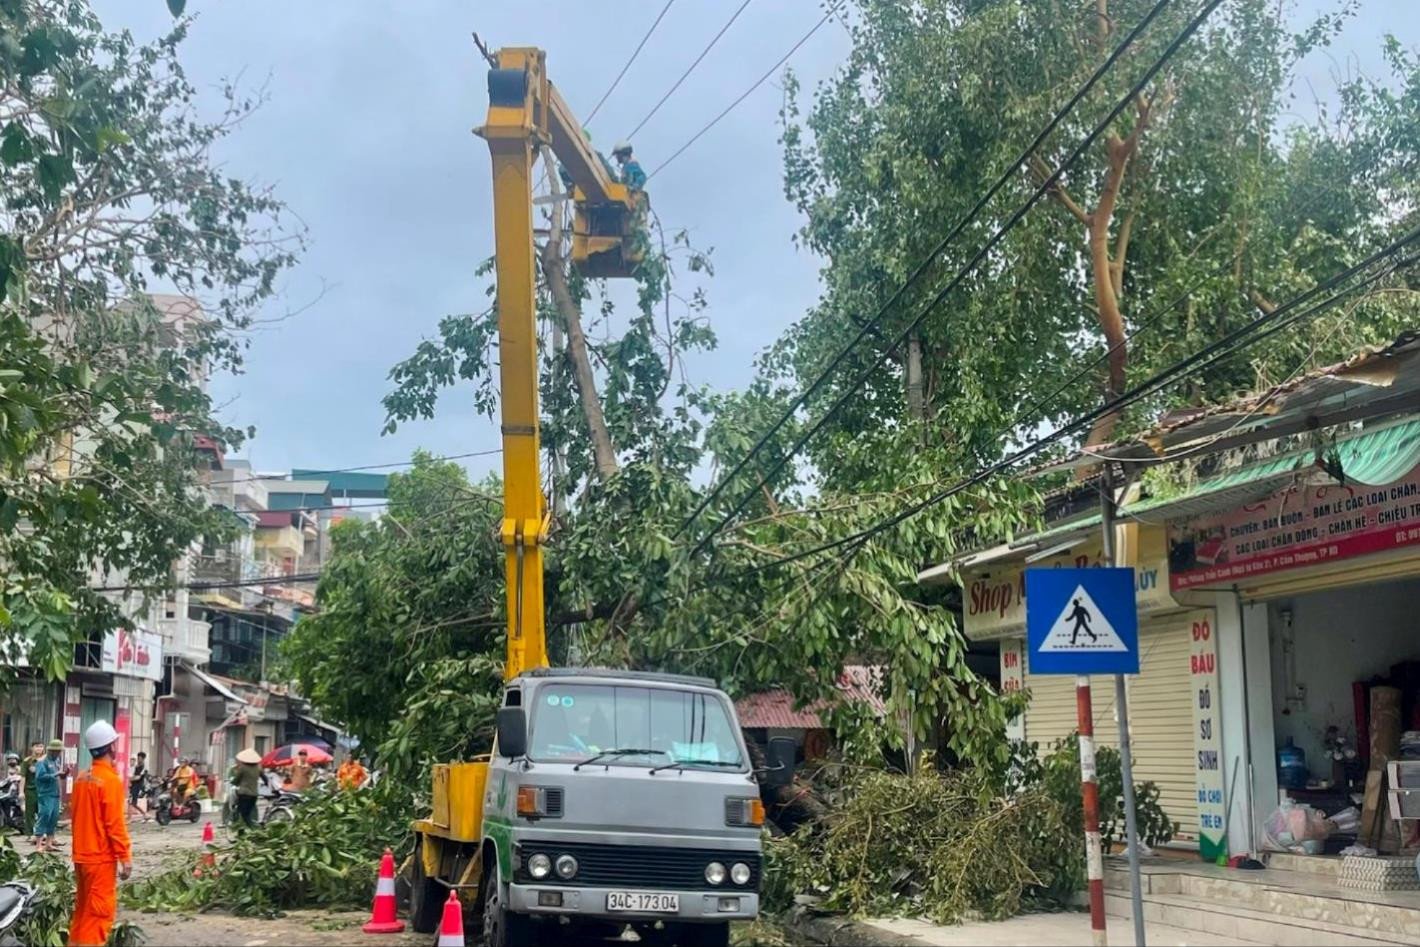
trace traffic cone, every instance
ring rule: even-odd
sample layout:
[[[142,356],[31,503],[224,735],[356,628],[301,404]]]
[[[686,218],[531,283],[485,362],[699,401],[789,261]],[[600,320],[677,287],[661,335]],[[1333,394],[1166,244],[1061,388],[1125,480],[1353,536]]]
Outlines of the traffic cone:
[[[397,917],[393,856],[391,850],[387,848],[384,852],[381,860],[377,884],[372,906],[372,918],[361,929],[368,934],[403,932],[405,925]]]
[[[216,866],[214,849],[215,837],[213,826],[210,820],[204,825],[202,840],[204,852],[198,866],[194,871],[194,876],[199,878],[209,871],[215,871]]]
[[[463,909],[456,892],[451,890],[449,898],[445,903],[441,925],[436,947],[464,947]]]

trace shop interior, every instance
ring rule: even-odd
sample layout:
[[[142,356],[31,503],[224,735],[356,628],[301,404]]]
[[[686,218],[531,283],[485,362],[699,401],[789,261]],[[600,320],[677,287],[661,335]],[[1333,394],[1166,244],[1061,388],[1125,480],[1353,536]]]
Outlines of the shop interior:
[[[1356,852],[1355,845],[1391,853],[1420,843],[1419,820],[1393,818],[1397,790],[1420,776],[1420,578],[1294,595],[1268,603],[1277,778],[1282,798],[1299,809],[1288,817],[1270,816],[1268,833],[1283,840],[1285,850],[1314,855]]]

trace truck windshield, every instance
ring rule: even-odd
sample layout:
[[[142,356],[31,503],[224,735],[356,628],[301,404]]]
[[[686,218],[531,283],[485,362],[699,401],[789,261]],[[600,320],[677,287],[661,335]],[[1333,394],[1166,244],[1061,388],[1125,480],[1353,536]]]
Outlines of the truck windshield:
[[[637,686],[574,684],[547,685],[539,689],[532,721],[529,757],[538,761],[583,761],[599,753],[608,754],[595,764],[648,767],[672,762],[721,770],[744,764],[730,715],[721,700],[712,694]],[[616,752],[630,748],[650,751],[643,753]]]

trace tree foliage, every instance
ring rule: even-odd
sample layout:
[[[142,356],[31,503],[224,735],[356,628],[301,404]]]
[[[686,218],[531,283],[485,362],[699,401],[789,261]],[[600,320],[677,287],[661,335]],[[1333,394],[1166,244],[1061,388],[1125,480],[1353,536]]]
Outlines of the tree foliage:
[[[427,762],[487,752],[491,738],[490,722],[501,684],[502,642],[502,549],[496,538],[501,518],[495,483],[472,486],[459,465],[417,454],[411,471],[390,476],[388,511],[377,522],[347,521],[334,527],[332,555],[317,590],[318,612],[296,624],[281,645],[303,693],[380,758],[381,765],[397,777],[414,775]]]
[[[234,447],[244,435],[217,422],[204,387],[210,372],[240,365],[243,330],[300,248],[300,231],[287,228],[283,205],[265,189],[247,184],[221,169],[212,151],[258,103],[226,88],[226,109],[216,121],[198,117],[195,90],[183,73],[177,53],[187,31],[183,20],[158,41],[139,45],[128,32],[106,32],[85,1],[15,0],[0,5],[0,334],[0,649],[10,667],[22,655],[55,676],[64,673],[76,639],[101,633],[122,618],[117,602],[93,589],[104,580],[140,586],[164,585],[173,560],[204,534],[221,534],[222,526],[194,490],[199,466],[194,442]]]
[[[1105,344],[1101,276],[1132,340],[1121,348],[1130,381],[1145,378],[1259,314],[1259,308],[1308,288],[1414,224],[1417,76],[1413,56],[1391,41],[1384,52],[1391,75],[1348,79],[1338,91],[1336,110],[1303,120],[1292,87],[1300,60],[1332,39],[1352,9],[1344,3],[1298,30],[1289,28],[1285,6],[1264,0],[1223,4],[1097,144],[1069,169],[1047,204],[1036,207],[962,284],[929,313],[921,327],[931,437],[955,446],[966,465],[997,458],[1004,446],[1046,424],[1097,406],[1103,391],[1119,388],[1102,370],[1084,384],[1068,382]],[[844,66],[804,104],[796,83],[788,87],[784,132],[786,194],[805,216],[800,241],[825,259],[823,297],[771,355],[766,368],[800,386],[816,374],[977,200],[1152,5],[1148,0],[940,0],[919,4],[862,0],[852,26],[853,50]],[[845,441],[900,422],[904,411],[902,355],[888,345],[1150,65],[1198,7],[1173,3],[1045,144],[1029,173],[1018,174],[885,321],[829,387],[832,398],[875,358],[887,363],[841,411],[812,455],[826,469]],[[1376,295],[1356,313],[1344,308],[1244,359],[1230,360],[1166,396],[1166,404],[1212,402],[1390,336],[1414,309],[1414,302]],[[1108,273],[1092,265],[1090,231],[1099,217]],[[1118,201],[1096,215],[1114,170]],[[1156,399],[1125,421],[1136,425],[1162,407]]]
[[[919,332],[924,397],[912,411],[898,339],[924,305],[1162,52],[1196,8],[1173,4],[999,196],[802,410],[782,426],[688,530],[682,527],[712,481],[739,463],[800,390],[805,389],[1152,5],[1144,0],[936,0],[915,4],[860,0],[847,20],[854,44],[845,65],[806,102],[790,77],[782,131],[786,196],[805,216],[799,241],[824,260],[822,299],[758,361],[757,379],[743,392],[711,393],[679,377],[686,353],[712,346],[706,260],[677,238],[647,257],[633,307],[617,308],[603,286],[571,272],[564,303],[544,246],[541,291],[543,433],[557,510],[548,560],[548,598],[556,651],[587,662],[709,673],[736,693],[783,686],[803,702],[821,701],[854,750],[901,737],[898,720],[920,736],[947,720],[948,749],[959,757],[1001,763],[1003,706],[965,664],[966,644],[948,598],[917,585],[917,571],[972,545],[1014,535],[1031,525],[1037,492],[1020,478],[981,484],[884,531],[859,532],[1000,456],[1044,425],[1098,405],[1101,394],[1164,367],[1367,253],[1414,222],[1419,95],[1413,55],[1392,43],[1384,49],[1391,76],[1345,81],[1333,113],[1299,122],[1289,88],[1300,60],[1336,35],[1346,7],[1293,30],[1271,0],[1227,3],[1019,226],[926,319]],[[1243,360],[1231,359],[1122,420],[1127,428],[1166,404],[1211,402],[1391,335],[1414,314],[1415,297],[1398,278]],[[496,311],[451,318],[392,373],[388,426],[432,414],[441,388],[472,382],[477,409],[496,419]],[[553,344],[570,314],[586,322],[595,387],[617,463],[600,463],[565,351]],[[889,718],[875,722],[836,702],[838,676],[846,663],[879,665]],[[1067,385],[1081,366],[1127,330],[1136,334],[1096,378]],[[823,422],[805,457],[786,456],[792,442]],[[487,583],[501,585],[497,562],[488,562]],[[728,520],[711,542],[700,542],[723,516]]]

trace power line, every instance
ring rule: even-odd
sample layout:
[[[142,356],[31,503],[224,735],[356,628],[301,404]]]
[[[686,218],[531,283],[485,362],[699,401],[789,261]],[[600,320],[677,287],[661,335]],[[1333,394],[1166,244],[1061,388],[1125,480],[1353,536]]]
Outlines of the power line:
[[[688,149],[767,80],[831,18],[843,1],[838,0],[823,17],[803,36],[772,66],[744,92],[698,131],[646,177],[648,181],[655,176]]]
[[[715,35],[709,43],[670,88],[625,138],[629,140],[639,132],[674,93],[711,50],[749,4],[752,0],[744,0],[728,20]]]
[[[1068,101],[968,213],[946,234],[879,308],[873,318],[862,324],[857,334],[794,400],[737,464],[705,495],[674,534],[679,537],[706,510],[733,480],[831,376],[868,334],[875,333],[886,314],[927,271],[937,258],[974,220],[994,197],[1025,165],[1033,153],[1092,89],[1170,0],[1159,0],[1146,16]]]
[[[972,272],[989,253],[1057,183],[1065,171],[1096,141],[1220,4],[1223,0],[1209,0],[1142,76],[1055,170],[1007,220],[946,285],[942,287],[898,335],[850,384],[845,391],[772,467],[762,480],[772,479],[837,413],[877,369],[883,358],[907,340],[933,310]],[[738,474],[807,398],[803,394],[721,482],[699,505],[692,519]],[[805,395],[816,389],[870,331],[876,328],[886,314],[885,306],[858,334],[806,391]],[[693,548],[692,555],[700,551],[749,503],[753,493],[746,490],[740,500]],[[1090,80],[1094,82],[1137,36],[1152,17],[1172,0],[1161,0]],[[953,233],[966,225],[978,210],[974,210]],[[1017,169],[1029,156],[1029,151],[1018,160]]]
[[[328,469],[304,469],[302,479],[318,479],[326,475],[374,470],[413,467],[420,461],[410,460],[406,461],[359,465]],[[450,455],[442,455],[426,458],[431,462],[447,462],[476,457],[496,455],[502,453],[502,447]],[[281,483],[291,481],[283,479],[286,475],[268,475],[253,474],[251,477],[214,481],[212,485],[253,482]]]
[[[668,0],[663,7],[611,84],[587,116],[585,121],[588,125],[616,88],[638,56],[674,2],[674,0]]]
[[[1260,316],[1099,407],[1081,415],[998,461],[938,492],[871,526],[847,535],[746,570],[740,576],[745,577],[860,541],[864,541],[961,492],[1013,467],[1055,443],[1083,430],[1101,417],[1118,412],[1138,401],[1155,393],[1199,367],[1206,369],[1236,351],[1261,341],[1292,325],[1310,318],[1331,307],[1343,297],[1367,287],[1400,269],[1413,265],[1420,255],[1413,255],[1378,271],[1350,289],[1340,291],[1295,315],[1292,311],[1359,273],[1392,256],[1420,237],[1418,228],[1364,260],[1297,296],[1272,312]],[[1252,338],[1246,336],[1264,327],[1265,331]]]

